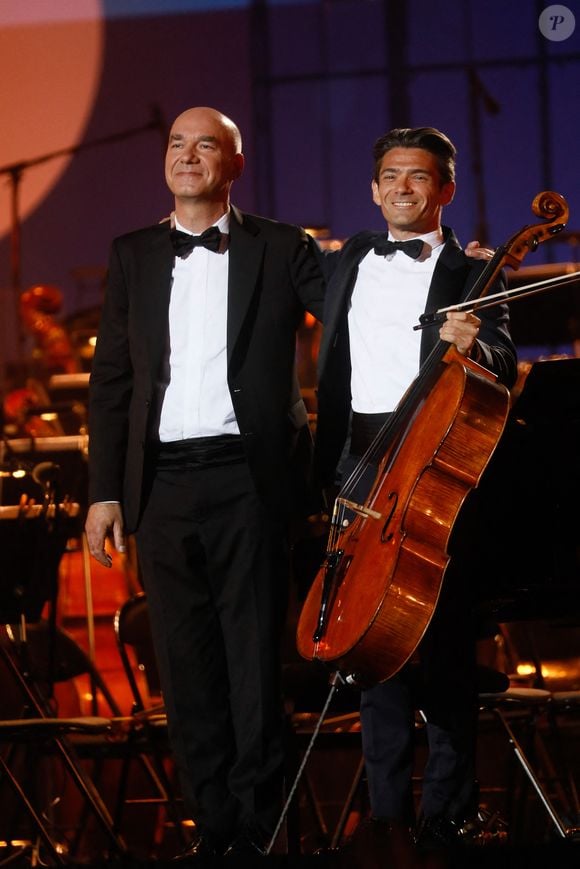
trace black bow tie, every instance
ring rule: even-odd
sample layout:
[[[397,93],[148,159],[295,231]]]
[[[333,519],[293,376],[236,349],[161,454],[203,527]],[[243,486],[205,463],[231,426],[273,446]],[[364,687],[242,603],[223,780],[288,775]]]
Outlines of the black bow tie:
[[[176,229],[170,230],[170,238],[176,255],[180,257],[187,257],[196,246],[202,246],[215,252],[219,252],[221,241],[221,233],[217,226],[212,226],[206,230],[200,235],[191,235]]]
[[[374,244],[374,250],[375,254],[384,256],[395,253],[395,251],[400,250],[413,259],[418,259],[422,252],[424,242],[420,239],[414,239],[406,241],[393,241],[388,239],[385,234],[376,238]]]

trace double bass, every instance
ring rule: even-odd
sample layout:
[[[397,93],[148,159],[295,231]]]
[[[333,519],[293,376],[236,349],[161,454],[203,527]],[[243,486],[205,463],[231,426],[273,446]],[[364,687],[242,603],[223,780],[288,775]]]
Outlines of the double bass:
[[[388,680],[410,659],[426,631],[435,610],[450,557],[448,549],[453,528],[468,493],[476,487],[502,435],[510,407],[510,393],[493,374],[440,339],[396,409],[336,497],[325,557],[303,605],[297,626],[297,648],[302,657],[331,664],[352,680],[366,684]],[[536,195],[531,210],[546,222],[525,227],[498,248],[472,288],[468,299],[484,298],[504,265],[517,269],[528,252],[563,229],[568,217],[568,205],[561,195],[549,191]],[[363,504],[354,502],[352,492],[368,467],[377,468],[369,495]]]

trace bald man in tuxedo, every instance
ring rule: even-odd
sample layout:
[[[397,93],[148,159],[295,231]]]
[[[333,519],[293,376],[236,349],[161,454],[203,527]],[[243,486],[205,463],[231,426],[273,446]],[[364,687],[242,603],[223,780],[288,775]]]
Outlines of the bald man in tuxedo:
[[[104,541],[110,535],[118,551],[124,551],[126,533],[134,533],[148,603],[173,747],[186,803],[196,823],[197,836],[185,855],[189,859],[263,853],[281,810],[283,754],[279,643],[284,622],[288,574],[286,528],[297,473],[293,460],[298,444],[308,438],[307,416],[295,375],[296,330],[305,310],[321,317],[324,283],[311,241],[300,228],[243,213],[230,202],[230,188],[244,168],[240,133],[235,123],[214,108],[198,107],[182,112],[171,128],[165,164],[166,180],[176,206],[171,221],[122,236],[113,242],[105,299],[90,384],[90,506],[86,527],[91,554],[104,566],[112,563]]]

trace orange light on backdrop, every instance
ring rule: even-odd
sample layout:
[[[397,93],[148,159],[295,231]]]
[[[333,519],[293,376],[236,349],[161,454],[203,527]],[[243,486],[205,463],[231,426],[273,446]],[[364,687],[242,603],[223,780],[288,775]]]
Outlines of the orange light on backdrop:
[[[0,114],[2,121],[0,136],[0,168],[13,167],[77,145],[81,142],[98,91],[103,62],[104,26],[100,0],[2,0],[0,7]],[[0,386],[3,380],[4,360],[18,358],[20,354],[18,305],[20,245],[19,226],[48,195],[64,172],[71,159],[68,155],[0,175],[0,238],[9,234],[11,238],[11,286],[0,286]]]
[[[104,35],[100,0],[8,0],[3,0],[0,9],[0,115],[2,122],[0,137],[0,166],[6,166],[76,145],[81,141],[97,92],[102,68]],[[69,160],[69,156],[58,158],[26,170],[21,177],[19,210],[20,218],[25,219],[47,195],[65,170]],[[0,237],[10,232],[12,224],[10,178],[3,175],[0,186]]]

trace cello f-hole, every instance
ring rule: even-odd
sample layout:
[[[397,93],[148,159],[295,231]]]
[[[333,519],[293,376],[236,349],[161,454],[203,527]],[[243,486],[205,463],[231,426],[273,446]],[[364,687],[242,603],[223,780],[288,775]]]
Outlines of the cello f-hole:
[[[387,543],[393,538],[393,532],[387,533],[387,529],[396,510],[398,502],[398,494],[395,492],[391,492],[387,498],[392,501],[392,505],[381,532],[381,543]]]

